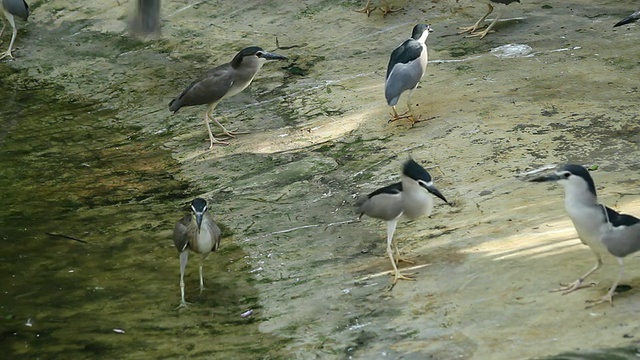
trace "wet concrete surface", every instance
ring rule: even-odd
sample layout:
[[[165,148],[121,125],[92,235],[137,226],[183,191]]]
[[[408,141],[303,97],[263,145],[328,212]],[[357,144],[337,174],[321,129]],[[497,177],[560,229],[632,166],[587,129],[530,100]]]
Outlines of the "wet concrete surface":
[[[615,297],[614,308],[604,304],[585,311],[585,300],[603,296],[618,271],[612,258],[592,277],[599,285],[564,296],[547,292],[561,281],[572,281],[593,265],[593,254],[581,244],[564,212],[560,187],[526,183],[517,175],[546,165],[571,162],[598,166],[593,174],[602,202],[621,211],[640,215],[640,194],[637,190],[638,150],[636,24],[615,29],[610,26],[636,9],[632,1],[577,1],[513,4],[506,7],[494,33],[482,40],[464,38],[454,29],[474,23],[486,6],[445,0],[395,3],[404,10],[383,17],[375,11],[369,18],[352,10],[363,6],[360,2],[311,1],[292,3],[163,1],[163,35],[158,40],[131,40],[124,32],[128,4],[57,1],[32,4],[33,16],[19,34],[15,61],[0,64],[4,92],[17,107],[3,113],[11,127],[1,132],[3,184],[13,194],[4,198],[2,276],[2,341],[15,357],[63,358],[88,356],[229,358],[366,358],[441,359],[580,358],[614,353],[633,359],[637,342],[638,255],[628,257],[623,283],[633,288]],[[396,234],[401,250],[416,262],[417,281],[401,283],[387,293],[389,264],[384,251],[384,224],[368,219],[356,223],[355,199],[398,179],[400,164],[409,154],[429,169],[438,188],[454,205],[436,204],[433,216],[399,225]],[[201,106],[170,115],[166,104],[198,75],[251,44],[288,55],[291,60],[266,64],[248,90],[219,104],[216,113],[225,124],[251,132],[207,152]],[[209,198],[213,217],[226,228],[221,251],[209,257],[205,273],[210,285],[200,298],[197,294],[197,267],[192,259],[187,276],[187,297],[196,304],[188,310],[173,311],[179,300],[177,257],[169,233],[192,196]],[[404,124],[387,124],[389,110],[383,99],[384,72],[390,51],[408,36],[414,23],[430,22],[428,73],[412,99],[418,112],[430,119],[410,129]],[[499,57],[495,49],[508,44],[528,45],[532,51],[515,57]],[[84,239],[90,244],[51,237],[44,232],[62,233]],[[256,311],[247,319],[238,317],[248,307]]]

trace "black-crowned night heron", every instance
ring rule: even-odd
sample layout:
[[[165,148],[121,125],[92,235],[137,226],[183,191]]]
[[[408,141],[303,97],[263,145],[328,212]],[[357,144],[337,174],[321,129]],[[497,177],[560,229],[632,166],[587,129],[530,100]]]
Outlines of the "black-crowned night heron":
[[[390,58],[387,69],[385,84],[385,97],[389,106],[391,106],[393,111],[391,121],[407,118],[411,121],[412,126],[419,121],[414,115],[411,106],[411,97],[418,85],[426,70],[428,58],[426,41],[429,33],[433,31],[430,25],[422,24],[414,25],[411,38],[406,40],[392,52]],[[402,115],[397,114],[396,106],[401,95],[408,90],[407,102],[408,112]]]
[[[264,51],[262,48],[253,46],[243,49],[235,55],[231,62],[218,66],[206,72],[204,76],[194,81],[178,96],[169,103],[169,109],[175,113],[182,107],[207,104],[208,108],[204,116],[210,140],[210,149],[215,143],[228,144],[218,140],[214,137],[209,124],[209,119],[213,120],[222,130],[224,134],[230,137],[234,137],[234,133],[227,130],[219,121],[214,118],[212,113],[216,106],[221,100],[235,95],[245,89],[251,82],[266,60],[274,60],[287,59],[284,56]]]
[[[187,306],[185,299],[184,273],[188,260],[189,250],[201,255],[199,271],[200,277],[200,292],[204,290],[203,269],[203,265],[204,261],[210,253],[217,250],[220,244],[221,232],[209,213],[206,200],[200,198],[196,198],[191,203],[191,210],[190,214],[184,216],[174,227],[173,236],[174,243],[177,249],[180,253],[180,276],[181,302],[178,308]]]
[[[379,189],[371,193],[363,200],[358,203],[360,218],[364,215],[374,218],[385,220],[387,224],[387,254],[392,264],[394,274],[394,278],[391,289],[399,279],[412,280],[410,276],[401,273],[397,266],[397,261],[407,261],[400,257],[397,245],[393,238],[397,223],[402,219],[412,220],[422,216],[428,216],[432,212],[433,200],[430,193],[448,203],[445,197],[434,186],[430,174],[420,165],[412,159],[408,159],[403,166],[401,182],[396,183]],[[396,255],[394,259],[394,249]]]
[[[1,59],[6,57],[13,58],[12,53],[12,48],[17,35],[17,30],[14,17],[18,17],[23,19],[23,20],[27,21],[29,14],[29,8],[27,3],[23,0],[2,0],[2,8],[4,15],[12,26],[12,37],[8,49],[0,58]],[[6,25],[3,19],[2,31],[0,29],[0,36],[2,35],[5,29]]]
[[[624,25],[629,23],[636,22],[639,18],[640,20],[640,10],[639,10],[626,17],[614,25],[613,27],[616,27]]]
[[[380,0],[380,7],[384,18],[389,13],[395,12],[400,10],[402,9],[392,9],[389,5],[387,0]],[[366,13],[369,17],[371,12],[373,12],[376,8],[375,6],[371,6],[371,0],[367,0],[366,5],[362,8],[355,11]]]
[[[569,164],[561,167],[553,174],[534,178],[529,181],[537,182],[556,181],[563,185],[565,192],[565,208],[575,228],[582,243],[588,246],[595,255],[597,261],[594,267],[578,279],[572,283],[562,284],[561,288],[551,291],[561,291],[566,294],[590,285],[583,285],[584,280],[602,266],[602,256],[608,254],[616,258],[620,266],[620,270],[617,278],[607,294],[603,298],[587,301],[593,306],[606,301],[612,304],[613,295],[623,274],[623,257],[640,250],[640,219],[625,214],[621,214],[603,205],[598,203],[595,185],[588,171],[582,166]]]
[[[495,18],[487,28],[483,31],[476,31],[484,26],[479,25],[485,20],[487,16],[493,12],[495,5],[508,5],[514,2],[521,2],[518,0],[475,0],[478,2],[486,4],[488,7],[488,12],[477,21],[474,25],[467,27],[461,27],[457,29],[460,30],[459,34],[465,33],[469,33],[468,37],[480,37],[480,39],[484,38],[492,29],[499,19],[500,19],[502,12],[500,8],[497,10]]]

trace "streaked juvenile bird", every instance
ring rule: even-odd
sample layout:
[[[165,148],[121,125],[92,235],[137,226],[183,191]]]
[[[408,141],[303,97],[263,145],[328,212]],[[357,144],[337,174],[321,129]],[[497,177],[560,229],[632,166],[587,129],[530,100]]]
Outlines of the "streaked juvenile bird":
[[[213,111],[218,103],[224,99],[236,95],[249,85],[266,60],[272,60],[287,59],[284,56],[268,52],[259,47],[253,46],[240,50],[230,62],[216,67],[206,72],[204,76],[194,81],[179,95],[169,103],[169,110],[175,113],[182,107],[208,104],[208,108],[204,116],[204,120],[208,131],[211,149],[216,144],[228,144],[215,138],[210,128],[209,119],[213,120],[222,130],[224,134],[232,138],[236,133],[227,130],[218,120],[213,117]]]
[[[427,48],[426,41],[429,33],[433,31],[430,25],[422,24],[416,24],[413,29],[411,38],[406,40],[391,53],[390,59],[387,68],[385,84],[385,97],[388,105],[392,107],[393,113],[390,122],[405,118],[410,120],[412,127],[418,120],[413,113],[411,106],[411,97],[425,73],[428,60]],[[407,103],[408,112],[402,115],[397,114],[396,106],[401,95],[408,90]]]
[[[572,283],[561,283],[562,287],[551,291],[562,291],[564,295],[587,286],[583,284],[586,278],[602,266],[602,256],[610,256],[615,257],[620,267],[619,274],[607,294],[601,298],[587,301],[591,307],[604,302],[608,302],[613,306],[613,296],[617,286],[623,275],[623,258],[628,255],[640,250],[640,219],[630,215],[619,213],[610,208],[598,203],[595,185],[593,180],[587,169],[579,165],[568,164],[561,167],[553,174],[537,177],[529,180],[535,182],[557,181],[565,188],[565,208],[578,234],[579,239],[592,250],[596,258],[596,265],[582,276]]]
[[[360,218],[364,215],[386,221],[387,225],[387,254],[392,264],[394,274],[394,278],[391,289],[399,279],[412,280],[413,278],[400,272],[397,266],[398,261],[406,261],[400,257],[397,245],[393,238],[397,223],[402,219],[412,220],[422,216],[428,216],[432,213],[433,203],[432,194],[448,203],[446,199],[433,184],[430,174],[420,165],[411,158],[404,163],[402,173],[401,182],[395,183],[379,189],[369,194],[366,199],[358,202]],[[394,249],[396,255],[394,259]]]
[[[191,212],[183,217],[174,227],[173,236],[174,245],[175,245],[180,254],[180,276],[181,302],[178,308],[187,306],[185,299],[185,291],[184,276],[185,270],[188,260],[189,250],[201,255],[199,271],[200,277],[200,292],[204,290],[203,269],[203,263],[210,253],[217,250],[220,245],[221,232],[209,213],[206,200],[199,198],[195,198],[191,203]]]

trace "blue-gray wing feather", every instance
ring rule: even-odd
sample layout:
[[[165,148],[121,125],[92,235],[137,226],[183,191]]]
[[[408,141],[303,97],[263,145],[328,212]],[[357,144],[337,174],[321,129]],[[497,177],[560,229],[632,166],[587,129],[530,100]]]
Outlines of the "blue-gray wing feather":
[[[391,220],[398,217],[402,214],[402,202],[401,198],[402,190],[402,183],[399,182],[394,184],[381,188],[369,194],[365,200],[358,204],[361,218],[364,215],[374,218],[386,220]]]
[[[611,226],[607,226],[602,235],[602,241],[605,245],[610,253],[618,257],[623,257],[640,250],[640,219],[627,214],[621,214],[612,209],[606,207],[607,215]]]
[[[27,3],[23,0],[2,0],[3,8],[9,13],[22,19],[26,21],[29,15],[29,8]]]
[[[418,84],[423,74],[423,69],[419,60],[421,54],[424,49],[421,44],[417,41],[410,39],[406,41],[392,53],[387,70],[387,78],[385,84],[385,97],[389,105],[394,106],[403,92],[409,90],[414,89]]]

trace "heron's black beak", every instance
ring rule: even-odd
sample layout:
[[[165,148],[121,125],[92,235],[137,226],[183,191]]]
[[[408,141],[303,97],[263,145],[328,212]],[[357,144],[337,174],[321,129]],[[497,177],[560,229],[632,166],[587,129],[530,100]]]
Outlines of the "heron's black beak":
[[[449,204],[447,200],[446,199],[432,183],[426,183],[420,182],[420,185],[424,188],[429,192],[437,197],[441,199],[446,203]]]
[[[202,220],[203,218],[203,214],[205,214],[201,212],[197,212],[195,213],[197,226],[198,228],[198,232],[200,232]]]
[[[555,174],[549,174],[551,175],[546,175],[533,178],[528,180],[530,182],[542,182],[557,181],[561,179],[561,178],[559,175]]]
[[[284,60],[288,58],[285,56],[269,52],[261,52],[259,56],[267,60]]]

